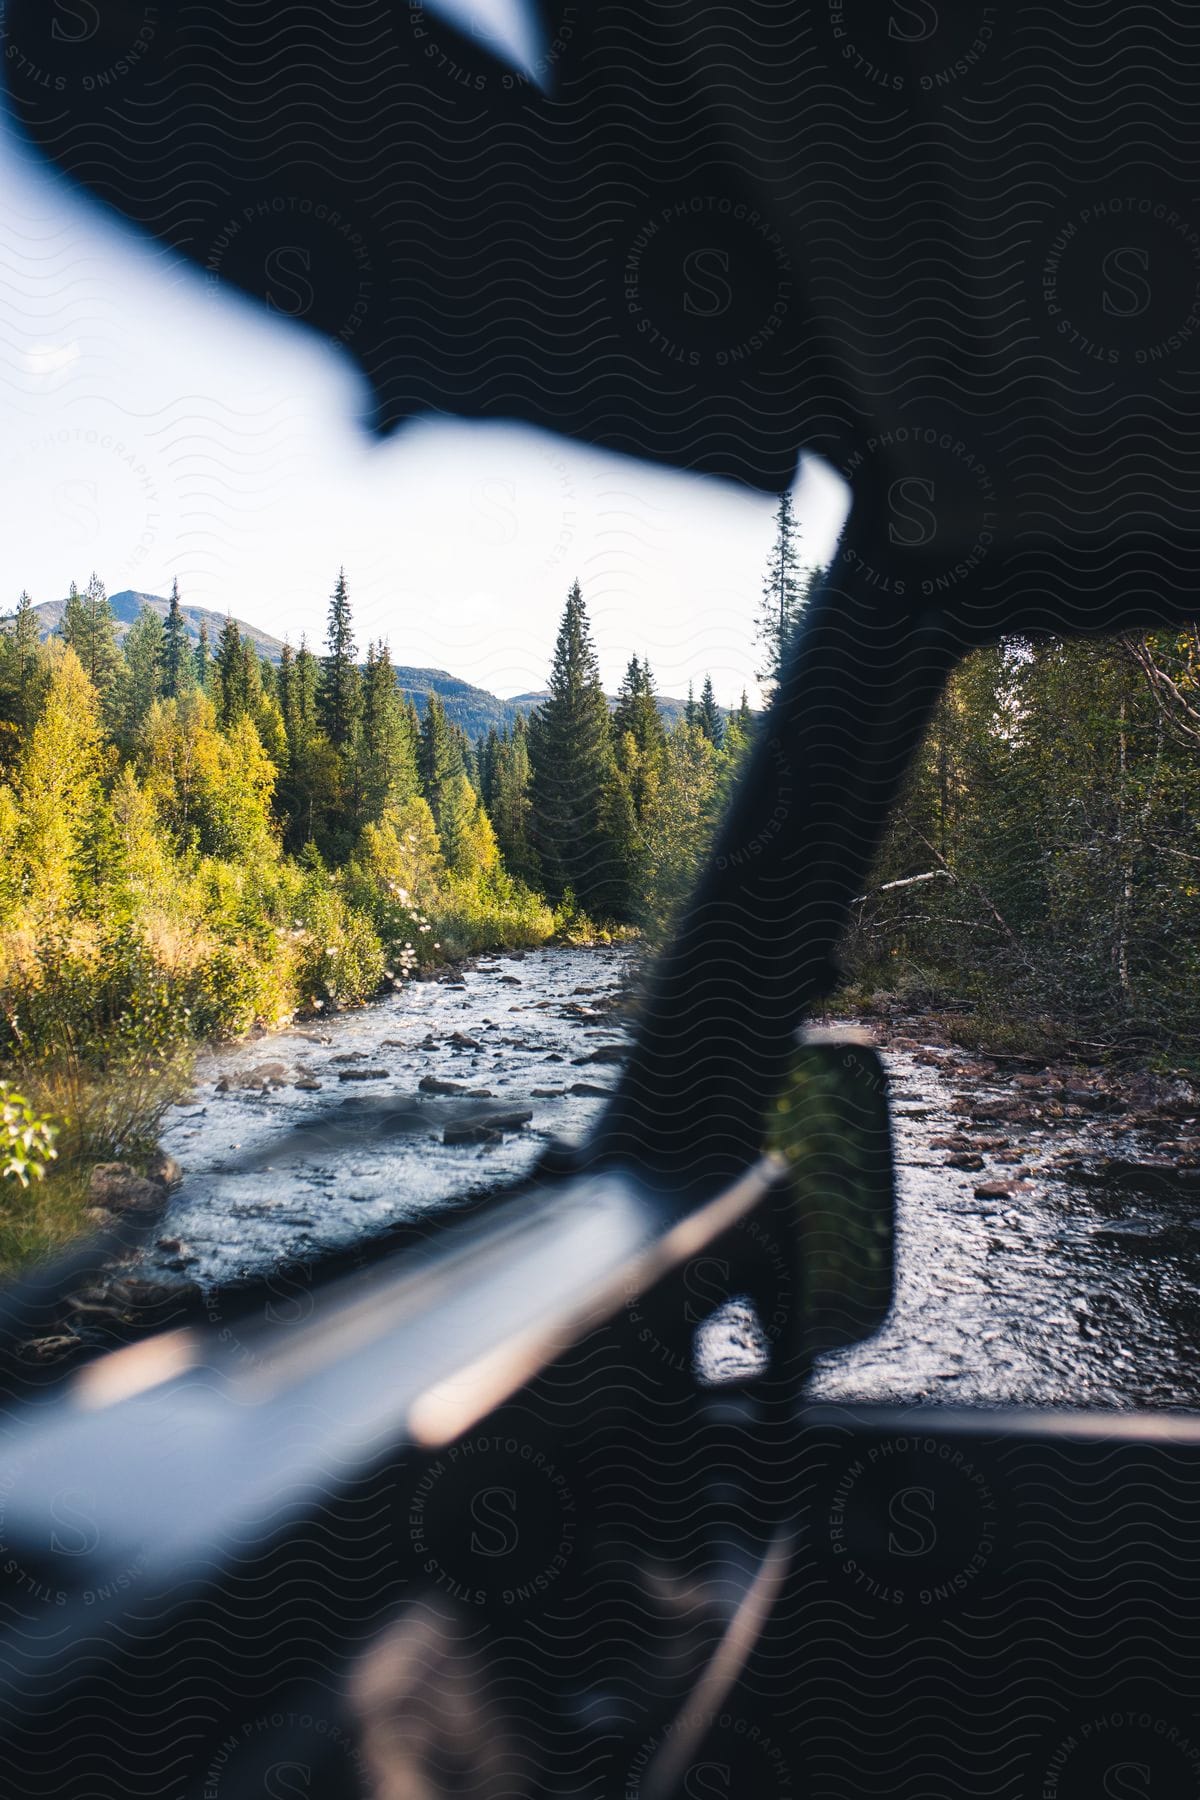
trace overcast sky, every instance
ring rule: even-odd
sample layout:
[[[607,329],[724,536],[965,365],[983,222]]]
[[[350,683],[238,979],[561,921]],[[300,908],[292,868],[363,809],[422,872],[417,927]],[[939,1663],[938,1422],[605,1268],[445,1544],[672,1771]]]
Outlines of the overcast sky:
[[[386,635],[396,662],[439,667],[504,695],[543,688],[562,599],[577,575],[589,604],[606,686],[615,687],[631,652],[650,656],[661,692],[679,694],[711,670],[719,700],[732,705],[745,684],[755,700],[753,627],[774,502],[725,485],[583,450],[553,436],[501,426],[422,424],[377,447],[358,428],[359,381],[343,354],[242,300],[222,297],[182,263],[116,224],[45,173],[13,133],[0,133],[0,237],[8,252],[0,280],[0,610],[10,611],[23,587],[38,601],[60,598],[95,567],[108,587],[166,594],[177,576],[184,600],[245,618],[280,636],[322,638],[327,599],[339,564],[346,564],[359,642]],[[808,561],[827,561],[844,515],[839,479],[809,460],[796,490]]]

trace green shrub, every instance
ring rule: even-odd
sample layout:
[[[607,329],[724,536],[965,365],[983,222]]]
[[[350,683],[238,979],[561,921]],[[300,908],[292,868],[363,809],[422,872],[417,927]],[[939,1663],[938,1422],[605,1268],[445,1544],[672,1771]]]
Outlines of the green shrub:
[[[8,1081],[0,1080],[0,1154],[3,1158],[0,1178],[17,1181],[24,1188],[44,1177],[47,1163],[58,1156],[54,1141],[58,1134],[57,1128],[46,1119],[37,1115],[24,1095],[13,1088]]]

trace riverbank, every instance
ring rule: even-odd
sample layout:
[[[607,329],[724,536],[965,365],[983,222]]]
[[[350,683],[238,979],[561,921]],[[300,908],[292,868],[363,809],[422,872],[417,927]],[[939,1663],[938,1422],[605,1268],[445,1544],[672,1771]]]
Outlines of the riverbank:
[[[193,1097],[168,1117],[162,1147],[184,1172],[173,1190],[149,1196],[147,1245],[73,1299],[52,1354],[120,1339],[133,1324],[187,1314],[224,1327],[249,1284],[264,1281],[288,1317],[308,1299],[289,1272],[338,1251],[370,1257],[372,1244],[444,1219],[527,1170],[549,1140],[587,1133],[627,1052],[636,960],[631,946],[558,947],[482,957],[366,1007],[207,1055],[198,1067]],[[874,1020],[892,1086],[897,1163],[897,1295],[886,1328],[866,1344],[821,1360],[812,1391],[823,1398],[863,1402],[1194,1407],[1200,1385],[1200,1095],[1184,1081],[967,1053],[923,1014],[894,1012]],[[717,1379],[742,1371],[755,1331],[741,1316],[709,1342],[708,1372]]]
[[[211,1313],[219,1295],[281,1267],[315,1260],[455,1209],[525,1172],[550,1140],[582,1137],[603,1104],[625,1053],[635,951],[631,945],[550,947],[482,956],[413,982],[369,1005],[208,1051],[197,1060],[190,1096],[167,1112],[160,1135],[159,1185],[101,1166],[93,1175],[92,1223],[149,1227],[149,1237],[67,1307],[46,1355],[69,1354],[74,1336],[86,1345],[115,1340],[150,1315],[161,1323],[200,1303]]]
[[[885,1329],[866,1344],[821,1361],[813,1385],[814,1396],[842,1401],[1003,1405],[1196,1408],[1200,1394],[1200,1090],[1184,1077],[1109,1071],[1074,1060],[1046,1062],[1022,1053],[985,1055],[953,1042],[953,1023],[889,1006],[864,1016],[884,1049],[891,1087],[897,1169],[897,1289]]]

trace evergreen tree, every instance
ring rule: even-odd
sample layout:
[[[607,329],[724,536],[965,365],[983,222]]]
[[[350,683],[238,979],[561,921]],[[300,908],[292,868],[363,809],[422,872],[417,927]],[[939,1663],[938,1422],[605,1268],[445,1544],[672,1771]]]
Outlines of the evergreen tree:
[[[12,622],[11,630],[5,638],[11,648],[14,674],[19,682],[31,680],[39,661],[40,633],[38,618],[30,595],[24,589],[19,598]]]
[[[112,709],[117,740],[127,753],[133,749],[152,706],[159,695],[162,679],[165,635],[162,619],[154,609],[144,606],[126,634],[123,650],[123,661],[113,686]]]
[[[339,573],[330,604],[327,632],[327,653],[323,660],[318,702],[318,716],[322,731],[337,750],[344,750],[351,742],[361,709],[361,688],[344,567]]]
[[[248,636],[243,636],[240,643],[239,660],[236,687],[240,705],[243,712],[253,716],[257,715],[263,696],[263,685],[259,658]]]
[[[502,741],[507,745],[508,739],[507,728],[499,735],[493,723],[486,735],[478,740],[476,751],[476,765],[478,773],[478,790],[485,807],[491,812],[495,794],[496,769]]]
[[[409,716],[399,695],[388,645],[382,641],[369,647],[362,691],[362,721],[358,740],[360,767],[360,803],[364,822],[381,820],[389,809],[404,805],[419,793],[416,747]]]
[[[482,872],[496,864],[498,855],[493,829],[473,787],[464,772],[458,772],[451,777],[442,790],[439,808],[435,815],[442,852],[447,866],[453,873],[465,875]]]
[[[637,913],[651,943],[657,945],[665,941],[693,883],[712,838],[719,807],[719,755],[704,732],[682,720],[668,735],[664,776],[656,794],[643,838],[643,856],[637,872]]]
[[[775,537],[767,562],[757,623],[757,634],[763,653],[762,667],[757,672],[760,680],[772,686],[777,683],[811,587],[812,577],[801,569],[798,544],[799,530],[794,515],[791,491],[784,490],[775,515]]]
[[[60,629],[61,638],[76,652],[83,669],[103,704],[107,703],[121,660],[116,640],[113,620],[104,585],[93,571],[84,594],[80,595],[73,582]]]
[[[227,616],[219,637],[213,668],[214,696],[220,726],[227,728],[246,714],[250,705],[247,662],[240,628],[232,616]]]
[[[289,752],[293,743],[296,694],[295,685],[295,657],[289,640],[285,639],[281,652],[277,681],[277,695],[284,724]]]
[[[478,785],[478,769],[473,748],[465,731],[458,723],[447,721],[457,758],[458,766],[477,791]]]
[[[649,663],[634,656],[630,661],[620,688],[612,720],[614,738],[619,743],[627,735],[632,736],[640,756],[653,758],[661,754],[665,741],[665,734],[657,702],[653,677]]]
[[[535,846],[548,892],[557,901],[569,886],[585,910],[604,907],[613,886],[612,847],[607,828],[605,797],[614,761],[610,721],[582,594],[576,580],[567,599],[557,639],[547,699],[531,716],[528,738],[532,785]]]
[[[696,726],[698,717],[698,710],[694,695],[694,683],[689,680],[687,698],[684,711],[684,722],[689,726]]]
[[[534,843],[528,729],[525,718],[519,714],[511,732],[498,737],[492,766],[490,814],[505,867],[517,879],[536,886],[539,874]]]
[[[308,646],[306,637],[302,635],[295,662],[293,712],[294,726],[289,728],[289,737],[298,742],[307,743],[315,736],[318,728],[318,696],[320,681],[320,664]]]
[[[21,738],[31,729],[40,709],[47,681],[41,649],[38,619],[30,595],[23,590],[8,629],[0,634],[0,723],[5,727],[0,744],[0,762],[10,763],[19,751]]]
[[[277,791],[277,805],[287,821],[285,837],[290,849],[297,850],[325,834],[325,821],[336,801],[339,774],[337,755],[317,728],[317,698],[320,680],[320,666],[303,636],[294,657],[286,644],[279,674],[279,699],[286,744],[283,775]]]
[[[617,763],[628,788],[635,829],[639,830],[644,824],[661,771],[666,739],[649,663],[634,656],[630,662],[620,688],[612,722]],[[619,800],[613,817],[623,816]]]
[[[746,689],[743,687],[739,707],[735,718],[738,729],[747,743],[752,739],[754,728],[754,716],[749,706]]]
[[[462,760],[460,738],[449,725],[441,698],[430,691],[420,734],[418,750],[418,768],[423,794],[431,809],[447,863],[451,867],[458,866],[473,812],[475,795],[466,779]]]
[[[202,692],[207,692],[210,669],[210,648],[206,621],[202,620],[199,627],[198,640],[194,654],[194,668],[196,684]]]
[[[723,743],[724,730],[721,712],[716,702],[711,676],[706,673],[696,720],[698,727],[713,745],[719,749]]]
[[[179,603],[178,581],[173,580],[168,611],[163,633],[161,668],[161,693],[164,698],[176,698],[191,676],[191,658],[187,632]]]

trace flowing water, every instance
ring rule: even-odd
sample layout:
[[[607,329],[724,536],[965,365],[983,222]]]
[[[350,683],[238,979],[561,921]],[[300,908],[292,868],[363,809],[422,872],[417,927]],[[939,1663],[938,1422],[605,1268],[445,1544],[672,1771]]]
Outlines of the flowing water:
[[[812,1391],[835,1400],[1195,1408],[1200,1398],[1200,1127],[1177,1098],[1168,1116],[1099,1115],[1096,1093],[1066,1091],[1051,1071],[1027,1078],[920,1041],[920,1020],[885,1053],[891,1081],[899,1171],[896,1304],[885,1328],[865,1345],[821,1359]],[[633,972],[627,949],[550,949],[488,959],[455,976],[411,985],[382,1003],[212,1055],[200,1069],[195,1098],[172,1114],[163,1143],[185,1168],[143,1273],[213,1289],[290,1259],[332,1250],[453,1206],[526,1170],[548,1139],[583,1135],[602,1104],[627,1040],[618,994]],[[736,1305],[707,1337],[706,1367],[726,1375],[756,1356],[754,1325]]]

